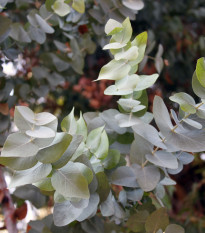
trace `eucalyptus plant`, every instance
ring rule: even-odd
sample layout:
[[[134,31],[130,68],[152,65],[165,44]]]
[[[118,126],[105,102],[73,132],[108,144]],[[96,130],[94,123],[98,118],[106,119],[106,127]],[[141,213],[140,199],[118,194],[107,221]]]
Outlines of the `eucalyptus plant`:
[[[26,0],[0,0],[0,98],[0,103],[2,103],[0,110],[0,144],[2,147],[6,134],[10,127],[10,123],[9,110],[21,101],[25,101],[31,106],[37,103],[39,98],[45,98],[51,93],[55,96],[64,96],[64,86],[66,82],[73,84],[77,82],[78,77],[84,73],[84,65],[86,56],[94,53],[98,45],[104,46],[106,39],[104,35],[104,26],[109,18],[113,18],[122,21],[127,17],[134,19],[138,11],[144,7],[143,0],[114,0],[110,1],[76,0],[48,0],[44,1]],[[4,63],[12,62],[16,64],[16,59],[20,57],[26,64],[12,77],[4,75],[3,68]]]
[[[15,110],[14,121],[19,131],[9,135],[4,145],[0,159],[0,163],[12,169],[13,174],[9,188],[14,188],[30,184],[40,189],[44,194],[52,195],[55,202],[53,212],[54,226],[50,220],[50,216],[43,220],[39,227],[39,221],[30,223],[33,232],[43,232],[46,228],[48,232],[57,232],[61,229],[67,232],[125,232],[168,233],[173,232],[184,233],[183,227],[175,224],[169,224],[169,219],[166,208],[162,200],[165,194],[164,186],[175,185],[175,181],[170,178],[170,174],[177,174],[182,170],[184,165],[192,162],[194,158],[193,153],[205,151],[205,108],[204,104],[205,94],[205,65],[204,58],[199,58],[192,80],[193,91],[199,97],[200,102],[196,103],[193,97],[183,92],[175,94],[169,98],[180,106],[178,115],[173,109],[169,112],[161,96],[155,96],[153,104],[153,113],[148,112],[148,102],[146,89],[152,86],[158,78],[159,74],[145,75],[137,75],[138,68],[144,57],[147,43],[147,32],[144,32],[132,39],[132,28],[128,17],[121,23],[111,18],[105,26],[105,33],[111,37],[109,43],[102,49],[109,50],[114,58],[100,70],[98,80],[111,80],[115,82],[105,90],[105,95],[116,95],[120,97],[118,101],[118,109],[110,109],[100,113],[92,112],[81,114],[79,119],[75,119],[74,110],[61,121],[61,132],[57,131],[58,119],[48,112],[36,113],[26,106],[17,106]],[[57,3],[65,4],[62,0]],[[154,119],[157,127],[153,126]],[[119,192],[115,190],[119,185]]]

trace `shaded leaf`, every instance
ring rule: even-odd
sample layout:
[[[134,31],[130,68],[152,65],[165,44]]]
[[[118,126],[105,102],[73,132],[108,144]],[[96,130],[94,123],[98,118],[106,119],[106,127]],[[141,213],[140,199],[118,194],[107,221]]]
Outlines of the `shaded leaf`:
[[[36,156],[24,157],[4,157],[0,156],[0,164],[1,164],[10,168],[14,170],[25,170],[30,168],[36,165],[38,161],[36,158]]]
[[[177,169],[178,167],[178,165],[177,158],[171,153],[161,150],[162,151],[158,151],[153,154],[148,154],[146,155],[146,159],[150,162],[158,166],[164,167],[172,169]]]
[[[172,232],[181,233],[185,233],[185,230],[179,225],[174,224],[170,224],[169,227],[168,225],[165,231],[165,233],[174,233]]]
[[[136,174],[136,178],[139,185],[142,190],[146,192],[152,191],[157,185],[159,183],[160,177],[160,172],[158,168],[154,166],[149,165],[149,166],[142,167],[136,164],[133,164],[132,166]]]
[[[145,210],[141,211],[139,211],[136,213],[130,216],[127,222],[127,225],[130,230],[134,232],[141,232],[145,231],[145,224],[147,217],[148,219],[149,213],[149,212]]]
[[[145,224],[145,228],[147,232],[147,233],[151,233],[155,232],[160,229],[165,230],[165,229],[169,223],[169,220],[166,209],[165,208],[161,208],[155,211],[149,216],[148,217]]]
[[[83,209],[80,209],[73,206],[70,201],[65,201],[67,202],[59,203],[55,203],[54,208],[53,216],[54,220],[54,224],[57,226],[63,226],[67,225],[75,220],[82,213]]]
[[[98,182],[98,186],[96,191],[99,195],[100,199],[100,202],[104,202],[107,198],[110,192],[110,187],[107,177],[104,172],[98,172],[96,175],[96,177]]]
[[[71,140],[72,140],[72,136],[68,134],[64,133],[57,133],[55,138],[51,144],[51,145],[40,150],[38,152],[36,156],[39,161],[43,163],[53,163],[60,159],[70,144]]]
[[[10,28],[11,28],[10,35],[13,39],[23,43],[30,43],[31,41],[31,40],[28,34],[24,29],[20,23],[15,23],[11,25]]]
[[[128,187],[134,187],[132,188],[139,187],[139,186],[137,182],[136,174],[134,172],[132,168],[125,166],[120,166],[122,167],[118,167],[111,175],[111,183],[117,185]]]
[[[82,214],[81,212],[80,216],[77,217],[77,221],[81,221],[80,222],[85,220],[91,216],[96,214],[98,205],[100,200],[99,197],[100,196],[96,193],[92,194],[91,193],[88,205],[84,210],[83,208]]]

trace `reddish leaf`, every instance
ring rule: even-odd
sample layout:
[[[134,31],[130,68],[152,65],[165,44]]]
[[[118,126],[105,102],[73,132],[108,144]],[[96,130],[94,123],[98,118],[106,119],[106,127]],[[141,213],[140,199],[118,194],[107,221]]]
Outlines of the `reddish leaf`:
[[[20,220],[24,219],[26,217],[27,213],[27,205],[24,201],[24,204],[20,206],[20,207],[16,209],[14,214],[17,219]]]

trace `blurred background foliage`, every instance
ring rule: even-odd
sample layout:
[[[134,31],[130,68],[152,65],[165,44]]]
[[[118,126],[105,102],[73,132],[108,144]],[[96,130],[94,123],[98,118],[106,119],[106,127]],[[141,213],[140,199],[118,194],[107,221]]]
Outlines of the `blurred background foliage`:
[[[111,18],[121,21],[126,17],[130,17],[135,35],[145,30],[149,32],[148,49],[145,58],[141,64],[139,73],[150,74],[161,71],[159,81],[148,91],[150,105],[155,94],[162,96],[171,107],[168,97],[175,91],[185,91],[192,94],[191,85],[191,79],[197,59],[205,55],[205,11],[204,0],[148,0],[144,1],[144,8],[140,0],[138,9],[130,9],[117,0],[107,1],[93,0],[87,0],[84,15],[72,9],[66,17],[61,17],[48,11],[50,1],[30,0],[1,0],[0,19],[0,143],[2,146],[10,128],[15,105],[24,105],[29,106],[37,112],[42,111],[48,111],[53,113],[61,119],[70,112],[73,106],[77,109],[76,113],[102,110],[117,106],[112,96],[106,96],[102,93],[111,81],[93,82],[97,77],[101,67],[110,60],[110,54],[101,50],[102,46],[106,44],[107,40],[104,33],[104,26],[107,20]],[[167,189],[166,202],[169,207],[169,211],[173,221],[184,225],[188,233],[205,232],[205,177],[203,155],[196,155],[195,162],[188,166],[178,175],[173,177],[177,182],[177,186]],[[49,24],[35,32],[33,26],[33,16],[36,12]],[[20,189],[14,193],[14,200],[19,208],[23,208],[25,214],[27,210],[22,200],[28,200],[27,196],[19,198]],[[39,203],[33,203],[32,195],[29,195],[30,201],[38,208],[48,203],[52,204],[52,200],[39,193]],[[4,71],[10,68],[12,72],[5,74]],[[20,216],[20,220],[26,216]],[[102,220],[93,219],[97,222]],[[9,25],[12,28],[10,32]]]

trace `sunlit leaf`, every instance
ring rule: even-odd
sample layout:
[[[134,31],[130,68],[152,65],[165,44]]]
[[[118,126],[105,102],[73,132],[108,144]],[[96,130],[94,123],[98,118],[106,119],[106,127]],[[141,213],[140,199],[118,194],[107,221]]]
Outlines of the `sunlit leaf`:
[[[22,133],[14,133],[9,135],[5,143],[2,151],[1,156],[6,157],[28,157],[36,155],[39,149],[39,147],[38,146],[34,144],[33,140],[29,137]]]
[[[65,1],[60,0],[56,0],[52,6],[51,6],[55,13],[60,16],[62,17],[65,16],[70,13],[71,9],[71,7],[67,4],[63,2]]]
[[[78,12],[82,14],[83,13],[85,12],[85,4],[84,0],[73,0],[73,4],[72,5],[73,9],[74,9]]]
[[[205,62],[203,57],[197,60],[196,73],[198,79],[201,85],[205,88]]]
[[[11,183],[9,184],[9,188],[12,188],[20,186],[27,184],[31,184],[39,181],[44,178],[48,176],[52,169],[52,166],[49,164],[43,164],[39,162],[35,166],[31,168],[26,170],[20,171],[15,172],[11,180]]]

